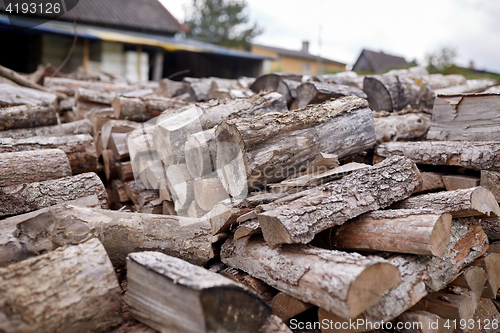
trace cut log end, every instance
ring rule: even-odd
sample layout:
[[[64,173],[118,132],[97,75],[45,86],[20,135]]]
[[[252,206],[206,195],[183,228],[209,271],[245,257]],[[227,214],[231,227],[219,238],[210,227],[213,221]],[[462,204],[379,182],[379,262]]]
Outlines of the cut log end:
[[[273,249],[277,247],[281,244],[290,244],[294,243],[291,236],[288,231],[283,224],[278,221],[271,215],[267,215],[264,213],[259,215],[259,222],[261,226],[263,232],[264,238],[269,247]]]
[[[452,214],[446,213],[439,217],[435,224],[434,228],[431,235],[430,244],[430,250],[433,256],[440,257],[444,255],[446,248],[450,238],[451,227],[452,219]]]

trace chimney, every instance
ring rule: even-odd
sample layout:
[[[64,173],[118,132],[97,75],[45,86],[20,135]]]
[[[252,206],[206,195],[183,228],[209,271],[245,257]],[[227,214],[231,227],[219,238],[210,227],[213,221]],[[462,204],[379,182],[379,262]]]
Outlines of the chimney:
[[[469,67],[469,69],[473,70],[474,68],[475,70],[474,65],[474,61],[472,60],[470,60]]]
[[[309,41],[303,41],[302,44],[302,52],[307,53],[309,53],[308,49],[309,47]]]

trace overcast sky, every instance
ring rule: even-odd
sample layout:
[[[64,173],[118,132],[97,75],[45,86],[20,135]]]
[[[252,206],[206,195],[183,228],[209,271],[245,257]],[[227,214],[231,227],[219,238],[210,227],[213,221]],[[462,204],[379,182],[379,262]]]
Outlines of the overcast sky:
[[[383,0],[248,0],[251,21],[255,21],[266,30],[254,42],[266,45],[299,50],[303,40],[310,40],[310,53],[353,65],[363,48],[403,56],[408,61],[415,59],[422,62],[426,53],[432,52],[446,46],[455,48],[458,53],[457,64],[468,67],[470,60],[474,61],[475,67],[500,73],[500,0],[423,0],[417,1]],[[183,22],[184,18],[183,6],[191,4],[191,0],[160,0],[165,6],[179,21]],[[322,42],[321,49],[319,45],[320,37]]]

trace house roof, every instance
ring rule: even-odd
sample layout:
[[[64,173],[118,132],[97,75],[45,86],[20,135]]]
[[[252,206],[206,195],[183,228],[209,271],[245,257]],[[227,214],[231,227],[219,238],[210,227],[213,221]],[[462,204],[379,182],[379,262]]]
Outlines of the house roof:
[[[399,56],[390,55],[383,52],[377,52],[363,49],[358,59],[354,65],[352,70],[356,70],[357,65],[360,59],[364,56],[369,64],[373,72],[377,73],[378,72],[383,72],[391,68],[399,68],[403,67],[408,64],[404,58]]]
[[[145,32],[151,32],[172,35],[182,31],[187,31],[187,27],[179,23],[158,0],[79,0],[75,7],[56,19],[82,23]],[[37,13],[36,16],[41,17],[54,17],[53,15]],[[0,12],[5,12],[5,5],[0,0]],[[71,6],[70,2],[66,1],[67,6]],[[71,1],[75,4],[75,0]],[[26,17],[26,14],[21,15]]]
[[[297,58],[318,61],[320,58],[322,62],[341,65],[345,65],[347,64],[343,63],[329,59],[310,54],[310,53],[302,51],[298,51],[280,48],[267,46],[258,44],[252,44],[255,46],[263,48],[277,53],[281,56],[285,56]]]

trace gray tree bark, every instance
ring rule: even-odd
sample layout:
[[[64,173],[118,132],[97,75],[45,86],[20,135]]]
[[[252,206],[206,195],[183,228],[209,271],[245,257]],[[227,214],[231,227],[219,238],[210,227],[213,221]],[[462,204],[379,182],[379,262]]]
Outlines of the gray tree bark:
[[[0,108],[0,131],[4,131],[27,128],[56,125],[58,124],[58,115],[53,105],[45,105],[24,105]]]
[[[68,135],[86,134],[93,135],[93,130],[91,122],[87,119],[83,119],[74,122],[51,126],[44,126],[32,128],[24,128],[0,131],[0,138],[4,138],[19,139],[33,137],[37,136],[52,137],[56,137]],[[20,123],[15,123],[18,125]]]

